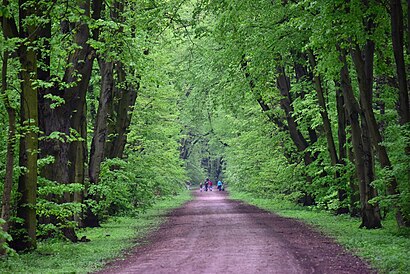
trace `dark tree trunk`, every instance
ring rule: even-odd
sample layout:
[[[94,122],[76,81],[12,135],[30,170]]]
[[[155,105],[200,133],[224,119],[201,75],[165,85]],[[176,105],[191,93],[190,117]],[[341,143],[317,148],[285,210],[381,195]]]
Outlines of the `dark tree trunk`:
[[[98,183],[101,164],[104,158],[104,151],[107,138],[107,122],[109,107],[112,103],[113,93],[114,80],[113,73],[113,62],[107,62],[101,59],[99,60],[101,79],[101,91],[99,101],[99,105],[96,118],[93,137],[91,145],[90,155],[89,172],[89,178],[91,184],[96,184]]]
[[[8,130],[7,141],[6,164],[6,169],[2,199],[1,214],[0,218],[6,222],[2,226],[3,232],[8,232],[9,227],[9,223],[11,212],[11,195],[13,183],[14,152],[15,140],[16,136],[16,111],[11,105],[9,101],[7,93],[8,85],[7,80],[8,58],[8,53],[6,50],[3,55],[2,72],[2,86],[1,93],[6,110],[8,114]],[[0,239],[0,256],[5,254],[6,250],[2,248],[4,239]]]
[[[327,145],[332,167],[345,162],[340,160],[337,154],[336,147],[333,136],[331,124],[328,114],[327,109],[323,87],[321,77],[315,73],[313,77],[314,82],[314,86],[316,91],[322,119],[327,142]],[[343,105],[343,99],[342,95],[338,89],[337,99],[337,103],[338,115],[341,115],[338,118],[339,133],[338,135],[342,138],[339,142],[339,149],[340,153],[343,153],[344,150],[343,145],[345,144],[346,138],[344,130],[345,130],[345,119]],[[338,189],[338,200],[342,205],[346,197],[346,190],[340,185],[339,181],[341,175],[339,171],[336,171],[335,176],[335,181],[339,184]],[[312,71],[314,71],[316,67],[316,58],[313,53],[313,52],[309,50],[308,53],[310,63],[312,67]],[[342,214],[350,212],[346,206],[342,206],[337,209],[336,214]],[[340,148],[341,144],[343,148]]]
[[[293,113],[292,100],[290,94],[290,82],[289,78],[285,75],[285,69],[282,67],[277,67],[278,76],[277,81],[277,86],[280,91],[282,98],[280,102],[282,108],[285,112],[286,118],[288,125],[290,136],[298,150],[299,151],[303,151],[307,148],[309,144],[298,129],[298,125],[292,115]],[[310,164],[313,160],[309,156],[305,158]]]
[[[403,125],[410,121],[410,111],[409,100],[406,71],[404,56],[404,37],[403,12],[401,2],[400,0],[390,0],[391,17],[392,39],[393,51],[395,59],[397,78],[399,86],[399,114],[400,124]]]
[[[346,111],[344,106],[344,102],[343,93],[339,84],[336,93],[336,102],[338,122],[338,139],[339,143],[338,147],[339,155],[338,164],[344,166],[346,165],[347,157],[346,142],[347,144],[346,129]],[[343,186],[344,181],[343,179],[339,182],[338,195],[338,201],[342,204],[346,201],[347,197],[347,193],[346,188],[348,186]],[[341,205],[337,210],[336,214],[345,214],[349,213],[349,208],[346,204],[346,206]],[[340,171],[338,177],[343,177],[344,174],[340,174]]]
[[[123,156],[125,145],[127,140],[127,136],[132,117],[132,111],[135,104],[139,88],[139,82],[135,83],[135,86],[126,82],[126,74],[121,63],[117,63],[115,66],[115,70],[117,74],[117,78],[121,86],[116,86],[114,96],[117,103],[112,106],[112,111],[110,115],[112,118],[112,124],[109,129],[109,135],[114,136],[106,146],[106,154],[108,158],[122,158]]]
[[[410,122],[410,114],[409,97],[408,82],[406,72],[406,68],[404,56],[404,33],[403,12],[402,5],[400,0],[391,0],[390,3],[391,17],[392,39],[393,51],[395,59],[396,69],[399,91],[399,103],[398,101],[399,123],[404,126]],[[410,221],[404,219],[403,215],[400,209],[398,207],[396,214],[396,219],[399,225],[401,226],[405,225],[410,226]],[[391,184],[387,191],[391,195],[398,194],[397,185]],[[406,143],[405,153],[409,156],[410,154],[410,143]],[[410,170],[407,175],[410,180]],[[410,25],[408,20],[408,25]]]
[[[79,22],[77,25],[77,31],[73,41],[80,47],[69,57],[69,62],[73,66],[66,71],[64,78],[65,82],[70,83],[76,82],[77,84],[72,87],[65,90],[65,100],[70,112],[70,127],[80,134],[82,140],[75,141],[70,143],[69,152],[69,161],[72,163],[69,168],[69,172],[76,183],[83,183],[85,171],[85,163],[87,159],[86,134],[86,93],[88,89],[91,76],[93,63],[95,58],[95,54],[88,42],[90,38],[90,31],[87,23]],[[98,220],[90,208],[87,208],[81,226],[88,226],[92,227],[99,226]],[[102,2],[99,0],[92,3],[92,19],[99,19],[101,14]],[[81,4],[85,16],[91,17],[90,8],[90,1],[88,0]],[[93,39],[98,39],[99,31],[97,29],[93,31]],[[83,199],[81,192],[74,195],[79,201]],[[66,200],[74,200],[74,197],[66,196]]]
[[[294,144],[299,152],[304,152],[304,161],[305,165],[308,165],[314,161],[314,157],[311,156],[310,153],[305,151],[309,144],[300,131],[299,131],[297,123],[292,115],[293,114],[292,99],[290,95],[290,79],[286,76],[284,67],[280,66],[276,68],[278,75],[276,80],[277,86],[282,96],[280,104],[285,113],[287,124],[284,124],[280,118],[276,117],[270,112],[270,108],[263,99],[261,95],[255,92],[255,84],[247,68],[249,63],[243,55],[241,66],[246,78],[249,82],[250,89],[255,96],[257,101],[261,108],[267,115],[270,121],[276,124],[279,129],[280,130],[288,132]],[[314,200],[312,196],[306,193],[301,202],[306,206],[314,204]],[[299,78],[301,78],[308,73],[305,69],[299,66],[295,66],[295,70]],[[313,130],[309,130],[311,138],[311,143],[315,143],[317,139],[316,134]],[[311,177],[307,176],[308,183],[312,181]],[[288,152],[284,152],[285,157],[289,158]]]
[[[343,66],[341,70],[341,85],[352,133],[352,140],[354,155],[354,161],[359,182],[359,186],[361,207],[361,214],[362,220],[361,227],[372,228],[381,228],[381,219],[378,205],[369,204],[369,200],[375,197],[375,191],[371,184],[374,178],[373,175],[373,162],[371,156],[371,150],[368,146],[370,145],[368,136],[367,135],[366,121],[362,115],[362,126],[360,125],[359,116],[361,115],[361,111],[358,103],[354,95],[351,83],[345,54],[343,50],[341,50],[341,56],[340,56]]]
[[[314,82],[314,86],[317,94],[318,101],[320,108],[320,114],[322,118],[323,124],[324,129],[327,141],[327,146],[332,165],[335,166],[338,162],[338,158],[335,144],[332,131],[330,120],[328,115],[326,103],[322,84],[321,77],[318,75],[314,74],[313,78]],[[311,66],[314,71],[316,67],[316,61],[315,57],[311,51],[308,51],[309,58]]]
[[[107,142],[105,148],[105,156],[109,158],[123,158],[124,151],[127,140],[127,136],[132,117],[132,113],[135,103],[140,84],[139,79],[134,83],[127,83],[127,74],[124,68],[124,64],[119,61],[114,63],[114,71],[117,76],[117,85],[114,86],[114,93],[113,93],[115,104],[112,103],[107,111],[111,121],[107,130],[109,132],[106,134],[114,137],[110,140],[106,140]],[[125,19],[122,15],[124,8],[123,2],[114,0],[110,15],[113,21],[119,22],[123,23]],[[121,26],[118,31],[120,33],[124,31]]]
[[[271,108],[269,106],[263,99],[261,95],[261,94],[256,91],[255,90],[255,83],[247,69],[249,63],[245,60],[245,56],[243,56],[241,66],[246,78],[249,82],[249,86],[250,90],[254,95],[263,112],[267,115],[268,119],[272,122],[282,131],[288,131],[288,128],[281,119],[277,117],[271,112]]]
[[[23,224],[18,224],[16,228],[22,228],[24,232],[21,236],[13,239],[13,247],[17,250],[22,250],[36,248],[36,231],[37,223],[35,205],[36,207],[37,185],[37,162],[38,136],[35,129],[38,127],[38,107],[37,92],[31,83],[36,79],[32,76],[36,74],[36,56],[34,51],[25,46],[21,46],[20,53],[20,60],[22,67],[21,75],[22,85],[20,119],[22,125],[26,127],[20,139],[20,150],[19,165],[26,170],[20,175],[18,185],[18,191],[21,195],[17,205],[17,216],[23,220]],[[32,33],[29,30],[27,37]]]
[[[363,54],[359,49],[352,50],[352,57],[356,68],[359,85],[361,106],[367,123],[372,144],[376,151],[377,151],[379,160],[382,167],[391,170],[392,168],[390,160],[388,156],[386,148],[382,143],[382,138],[374,113],[372,106],[373,102],[373,67],[374,45],[373,41],[367,41]],[[392,177],[388,183],[388,192],[394,194],[398,193],[397,185],[397,181],[395,177]],[[397,219],[399,225],[403,218]]]
[[[309,144],[299,130],[297,123],[292,115],[293,114],[292,99],[290,95],[290,79],[286,76],[284,67],[278,66],[277,69],[278,76],[277,77],[277,86],[283,98],[280,101],[281,106],[285,113],[288,125],[289,134],[295,145],[298,151],[304,153],[304,163],[306,166],[310,164],[315,160],[314,156],[311,156],[310,152],[306,151],[306,148],[308,148]],[[315,202],[313,197],[309,193],[305,193],[305,196],[301,200],[302,204],[306,206],[313,205]],[[312,182],[312,178],[308,176],[307,177],[308,184]]]
[[[25,169],[23,173],[19,175],[18,190],[21,196],[17,203],[17,217],[23,220],[21,223],[16,223],[16,228],[21,232],[13,237],[12,247],[18,250],[26,250],[36,248],[36,230],[37,224],[36,215],[37,181],[37,162],[38,140],[37,127],[38,129],[38,109],[37,90],[33,87],[33,83],[36,79],[37,63],[37,57],[34,48],[27,46],[36,40],[35,26],[30,24],[23,24],[24,20],[33,15],[35,11],[31,8],[27,9],[26,1],[19,0],[19,24],[20,28],[19,32],[20,38],[27,39],[27,43],[21,44],[18,51],[21,67],[20,77],[21,83],[20,122],[23,127],[22,137],[20,139],[20,146],[19,165]]]

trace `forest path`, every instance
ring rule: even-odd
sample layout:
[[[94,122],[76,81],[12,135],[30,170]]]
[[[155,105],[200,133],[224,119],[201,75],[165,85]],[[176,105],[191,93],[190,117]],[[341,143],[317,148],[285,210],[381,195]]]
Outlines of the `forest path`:
[[[225,192],[200,192],[196,189],[192,194],[196,197],[182,207],[171,212],[168,217],[168,221],[152,234],[147,245],[136,247],[125,259],[112,262],[103,270],[98,273],[282,273],[372,273],[367,265],[356,257],[350,254],[332,240],[315,231],[308,226],[296,220],[280,217],[257,208],[237,201],[230,200]]]

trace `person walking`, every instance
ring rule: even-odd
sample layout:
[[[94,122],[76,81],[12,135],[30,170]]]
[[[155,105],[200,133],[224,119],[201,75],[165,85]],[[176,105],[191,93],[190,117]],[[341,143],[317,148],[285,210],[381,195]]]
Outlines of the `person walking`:
[[[219,191],[222,191],[222,182],[219,180],[217,183],[217,187]]]
[[[207,178],[204,183],[205,191],[208,191],[209,182],[209,178]]]

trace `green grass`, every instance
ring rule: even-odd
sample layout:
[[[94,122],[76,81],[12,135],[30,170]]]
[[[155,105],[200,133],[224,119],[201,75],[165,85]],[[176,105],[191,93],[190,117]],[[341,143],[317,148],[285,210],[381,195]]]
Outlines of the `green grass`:
[[[178,207],[191,198],[188,192],[184,192],[179,195],[161,200],[143,214],[138,215],[138,217],[116,217],[103,224],[101,228],[96,228],[81,230],[77,233],[79,237],[85,236],[92,241],[85,243],[72,243],[59,240],[52,240],[39,242],[37,250],[30,253],[17,255],[11,257],[0,259],[0,273],[86,273],[100,269],[109,260],[120,256],[125,251],[133,246],[143,243],[143,238],[147,233],[156,229],[164,220],[164,214],[174,208]]]
[[[255,198],[248,194],[234,192],[230,193],[231,198],[244,201],[248,203],[286,217],[296,218],[312,225],[319,230],[332,237],[338,242],[357,255],[363,258],[381,273],[410,273],[410,229],[399,229],[392,217],[384,220],[382,229],[373,230],[359,229],[360,219],[347,216],[336,216],[331,213],[297,206],[289,202],[281,200],[269,199]]]

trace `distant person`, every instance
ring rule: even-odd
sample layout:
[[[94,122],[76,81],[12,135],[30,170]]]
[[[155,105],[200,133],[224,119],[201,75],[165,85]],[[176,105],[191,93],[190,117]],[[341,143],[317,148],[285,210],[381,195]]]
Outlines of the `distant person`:
[[[213,190],[213,186],[212,188],[213,184],[212,181],[209,180],[209,190],[212,191]]]
[[[204,183],[205,191],[208,191],[209,182],[209,178],[207,178]]]
[[[204,183],[200,182],[200,192],[202,192],[203,188],[203,184]]]
[[[217,187],[219,191],[222,191],[222,185],[223,185],[221,181],[219,180],[217,183]]]

